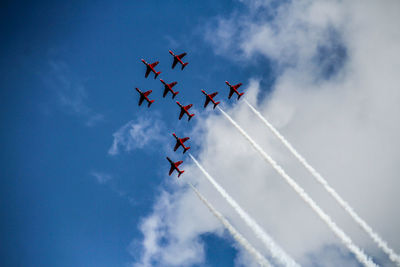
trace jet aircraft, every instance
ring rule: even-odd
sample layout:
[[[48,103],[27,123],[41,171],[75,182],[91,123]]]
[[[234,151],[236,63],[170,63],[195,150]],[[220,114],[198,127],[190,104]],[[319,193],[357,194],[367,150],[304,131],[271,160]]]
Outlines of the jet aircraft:
[[[172,98],[173,100],[178,93],[179,93],[178,91],[174,92],[172,89],[172,87],[174,87],[177,83],[176,81],[169,84],[167,84],[167,83],[163,81],[165,80],[160,79],[161,83],[165,84],[164,85],[164,89],[165,88],[163,93],[163,97],[165,97],[169,91],[170,92],[172,93]]]
[[[169,52],[174,58],[172,65],[172,69],[174,69],[174,68],[178,62],[182,65],[182,71],[188,64],[188,62],[184,63],[183,64],[182,58],[188,54],[186,52],[179,55],[175,55],[170,49]]]
[[[171,166],[170,168],[169,175],[170,176],[173,172],[175,169],[178,173],[178,177],[179,179],[180,175],[184,173],[184,170],[181,171],[178,167],[179,165],[183,163],[183,161],[174,162],[168,157],[166,157],[169,162]]]
[[[184,150],[183,149],[183,154],[188,150],[191,148],[184,145],[184,141],[185,143],[189,138],[190,137],[181,138],[177,137],[175,133],[172,134],[176,140],[176,144],[174,148],[174,151],[176,151],[181,145]]]
[[[194,105],[190,104],[186,106],[183,106],[183,105],[178,102],[180,101],[176,101],[177,104],[181,109],[179,117],[179,119],[180,121],[184,114],[187,114],[188,116],[188,121],[190,121],[190,119],[196,114],[191,114],[187,111]]]
[[[230,90],[228,98],[229,100],[232,96],[234,92],[235,93],[238,95],[238,99],[237,97],[238,101],[240,98],[244,93],[240,93],[236,90],[243,84],[241,83],[239,83],[235,85],[232,85],[227,81],[224,82],[230,87]]]
[[[213,98],[219,93],[217,92],[215,92],[211,94],[207,94],[204,90],[201,90],[202,92],[206,97],[205,104],[204,103],[204,108],[206,108],[210,101],[214,104],[213,110],[214,108],[215,110],[216,106],[221,102],[215,102]]]
[[[145,92],[142,92],[139,88],[135,88],[136,90],[140,95],[140,97],[138,105],[140,106],[143,102],[145,99],[148,103],[148,107],[152,106],[151,105],[154,101],[155,100],[150,100],[148,97],[148,96],[152,91],[153,90],[149,90]]]
[[[159,63],[159,61],[157,61],[153,63],[150,64],[148,63],[143,59],[140,60],[146,65],[146,70],[145,77],[147,78],[150,72],[153,72],[155,75],[154,79],[158,78],[157,77],[161,72],[162,71],[156,72],[156,70],[154,69]]]

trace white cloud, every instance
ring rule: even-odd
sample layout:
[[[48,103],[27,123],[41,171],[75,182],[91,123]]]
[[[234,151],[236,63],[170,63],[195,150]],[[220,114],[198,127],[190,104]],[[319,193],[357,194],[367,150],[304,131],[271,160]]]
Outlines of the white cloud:
[[[86,100],[88,97],[86,88],[83,82],[73,74],[70,68],[66,63],[59,61],[49,61],[50,71],[42,77],[45,84],[55,93],[60,104],[64,109],[68,113],[76,115],[85,119],[86,126],[91,127],[104,119],[104,116],[94,111],[87,105]]]
[[[165,137],[161,133],[164,126],[163,122],[155,116],[141,116],[135,120],[131,120],[119,129],[113,134],[113,142],[108,152],[111,155],[115,155],[119,153],[121,147],[127,152],[131,151],[135,149],[140,149],[146,146],[151,142],[160,142],[165,141]]]
[[[258,103],[257,107],[287,138],[376,231],[399,253],[400,249],[398,191],[400,187],[399,175],[400,97],[400,34],[398,30],[400,3],[396,1],[304,1],[283,3],[265,19],[260,19],[258,9],[272,8],[264,1],[248,1],[249,11],[244,13],[235,12],[227,19],[219,18],[213,43],[216,51],[229,57],[240,56],[243,60],[262,56],[274,61],[279,68],[272,94]],[[340,242],[318,218],[271,168],[256,153],[225,119],[219,115],[199,120],[191,139],[201,138],[202,147],[198,157],[203,165],[218,181],[288,253],[304,265],[333,266],[358,266]],[[175,261],[159,258],[167,266],[182,266],[180,260],[188,262],[201,262],[205,256],[198,235],[207,232],[221,232],[221,227],[194,196],[192,192],[176,186],[176,192],[161,196],[152,214],[143,220],[143,225],[155,216],[162,216],[156,229],[164,229],[162,234],[169,242],[156,252],[143,246],[143,259],[157,258],[160,253],[190,248],[190,253],[174,254]],[[354,242],[383,265],[390,266],[388,259],[339,207],[272,135],[244,104],[237,103],[229,112],[239,123],[314,198],[350,236]],[[228,217],[238,230],[262,252],[263,248],[253,234],[201,175],[187,160],[181,182],[187,179],[197,184],[199,189],[221,213]],[[245,89],[253,102],[261,88],[255,79]],[[158,232],[154,230],[143,231],[145,241]],[[245,251],[235,262],[239,265],[246,261]],[[160,245],[160,238],[155,244]]]
[[[112,176],[106,173],[93,171],[92,170],[91,175],[94,176],[99,184],[105,184],[112,179]]]
[[[200,241],[199,235],[205,232],[204,229],[211,228],[216,229],[219,234],[223,233],[217,230],[220,228],[217,221],[210,213],[208,209],[204,207],[194,194],[187,194],[178,189],[173,195],[164,191],[160,192],[160,196],[154,207],[154,213],[141,222],[140,229],[145,237],[142,241],[131,248],[132,254],[137,255],[138,246],[143,251],[140,260],[132,265],[136,267],[159,266],[190,266],[197,263],[201,263],[204,259],[204,250]],[[190,207],[184,203],[191,203]],[[193,220],[198,221],[198,223],[193,223]]]

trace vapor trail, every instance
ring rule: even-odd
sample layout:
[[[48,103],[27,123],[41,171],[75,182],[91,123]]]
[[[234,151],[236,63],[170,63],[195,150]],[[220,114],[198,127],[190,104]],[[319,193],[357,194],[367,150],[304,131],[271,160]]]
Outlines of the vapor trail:
[[[322,175],[313,168],[306,160],[303,156],[299,154],[287,140],[278,131],[262,114],[258,111],[246,100],[244,100],[245,102],[250,108],[264,123],[272,132],[300,162],[312,175],[339,204],[353,219],[372,239],[389,257],[389,258],[399,266],[400,266],[400,256],[394,252],[380,236],[375,232],[373,230],[353,209],[328,183],[322,176]]]
[[[256,260],[260,266],[271,267],[271,265],[265,257],[258,251],[235,229],[233,225],[231,225],[227,219],[213,207],[203,195],[189,182],[188,183],[193,190],[201,201],[204,203],[211,212],[225,227],[230,233],[236,241],[252,255]]]
[[[342,229],[337,226],[332,220],[314,201],[304,190],[304,189],[297,184],[282,168],[282,167],[275,162],[244,130],[227,114],[219,107],[218,108],[221,112],[235,127],[246,139],[262,156],[280,175],[300,196],[317,214],[328,226],[335,234],[346,246],[350,251],[354,253],[359,262],[366,266],[377,266],[361,249],[354,244],[350,238],[344,233]]]
[[[193,156],[189,152],[189,155],[196,165],[201,170],[208,180],[222,196],[235,210],[248,226],[252,229],[256,236],[260,239],[270,252],[272,256],[282,264],[286,266],[299,266],[289,255],[284,252],[266,232],[256,223],[252,217],[246,213],[228,193],[224,190]]]

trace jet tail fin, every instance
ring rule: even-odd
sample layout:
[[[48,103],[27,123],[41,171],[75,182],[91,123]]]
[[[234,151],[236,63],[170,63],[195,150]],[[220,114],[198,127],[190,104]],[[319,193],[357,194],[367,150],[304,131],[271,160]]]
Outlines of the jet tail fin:
[[[156,79],[157,78],[160,73],[161,75],[161,70],[160,72],[156,72],[154,79]]]
[[[186,147],[183,152],[183,155],[188,149],[189,151],[190,147]]]
[[[174,99],[179,92],[180,91],[177,91],[172,94],[172,99]]]
[[[215,109],[220,102],[216,102],[214,105],[213,109]]]
[[[148,107],[150,107],[153,102],[154,104],[154,100],[152,100],[148,103]]]
[[[182,173],[183,175],[184,171],[185,170],[183,170],[179,172],[178,177],[179,178]]]
[[[190,63],[187,62],[182,65],[182,70]]]
[[[244,93],[240,93],[238,96],[238,101],[243,94],[244,96]]]
[[[192,120],[190,119],[196,114],[190,114],[188,118],[188,121]]]

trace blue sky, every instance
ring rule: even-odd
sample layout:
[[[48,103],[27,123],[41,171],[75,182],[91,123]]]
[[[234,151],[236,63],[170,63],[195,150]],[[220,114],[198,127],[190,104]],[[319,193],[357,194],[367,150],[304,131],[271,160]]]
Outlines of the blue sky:
[[[3,266],[123,266],[134,259],[128,252],[130,241],[141,238],[137,228],[140,218],[149,213],[159,186],[165,178],[163,174],[168,168],[164,153],[156,148],[138,149],[133,152],[112,157],[107,152],[111,145],[113,132],[128,121],[154,113],[164,122],[166,140],[172,145],[171,128],[181,134],[191,126],[185,121],[177,124],[178,108],[169,98],[161,99],[162,86],[158,80],[144,79],[144,66],[140,61],[140,57],[150,61],[160,60],[161,77],[167,81],[178,80],[179,100],[183,103],[193,103],[198,111],[203,100],[200,89],[220,91],[221,95],[226,94],[225,79],[246,79],[245,68],[232,64],[224,58],[214,55],[203,38],[203,27],[218,15],[227,14],[241,3],[229,1],[164,1],[160,2],[140,1],[76,1],[58,2],[46,1],[34,2],[11,2],[2,4],[0,64],[2,74],[0,80],[3,104],[1,137],[3,141],[1,181],[2,239]],[[231,265],[234,252],[229,241],[209,236],[203,238],[210,248],[206,250],[209,266],[220,266],[215,260],[216,254]],[[171,58],[168,49],[189,53],[185,60],[191,63],[184,72],[170,70]],[[143,89],[152,89],[155,103],[151,109],[137,107],[137,95],[132,89],[136,86]],[[112,175],[112,184],[98,184],[92,172]],[[175,160],[181,156],[172,155]]]
[[[354,257],[298,197],[254,152],[226,121],[210,108],[203,112],[204,97],[200,90],[218,91],[222,105],[295,179],[376,262],[390,266],[387,258],[312,180],[276,142],[241,102],[227,101],[228,89],[223,81],[242,82],[247,97],[307,158],[395,250],[399,252],[398,223],[398,175],[398,135],[400,131],[398,120],[399,82],[397,72],[400,38],[396,38],[397,3],[388,4],[299,1],[205,1],[129,1],[3,2],[0,11],[0,78],[2,160],[0,193],[2,266],[136,266],[149,262],[154,266],[183,266],[166,257],[177,248],[176,260],[182,260],[190,252],[187,266],[248,266],[251,260],[189,190],[182,185],[185,180],[193,182],[200,190],[258,250],[262,248],[251,232],[202,177],[186,155],[172,152],[174,131],[178,136],[190,136],[191,151],[224,188],[298,261],[304,266],[360,266]],[[160,77],[167,82],[177,81],[178,100],[183,104],[193,103],[194,120],[178,120],[179,109],[169,95],[162,99],[163,86],[158,79],[144,78],[145,67],[140,61],[141,57],[150,62],[159,60]],[[183,167],[186,171],[181,180],[166,175],[169,169],[166,155],[175,160],[184,160]],[[177,53],[187,52],[188,68],[171,70],[170,49]],[[138,97],[135,87],[154,92],[149,96],[156,101],[150,109],[137,105]],[[147,248],[145,243],[156,235],[156,246]],[[158,222],[158,226],[145,230],[153,218]]]

